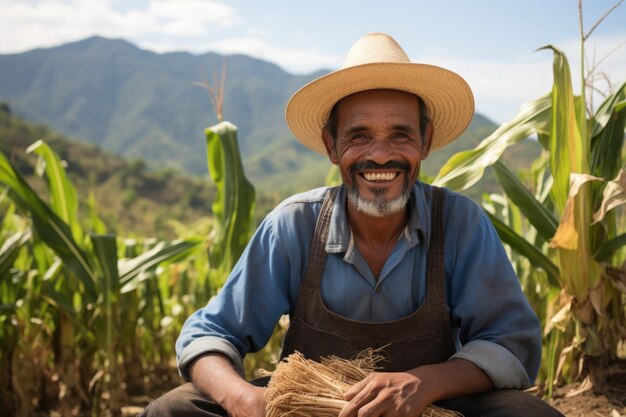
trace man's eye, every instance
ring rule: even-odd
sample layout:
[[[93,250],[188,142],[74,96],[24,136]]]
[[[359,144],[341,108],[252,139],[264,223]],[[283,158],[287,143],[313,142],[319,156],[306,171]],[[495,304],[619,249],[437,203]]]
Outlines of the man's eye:
[[[412,139],[405,133],[396,133],[391,136],[391,138],[394,140],[407,140]]]
[[[357,133],[350,136],[350,140],[354,142],[361,142],[369,140],[369,136],[363,133]]]

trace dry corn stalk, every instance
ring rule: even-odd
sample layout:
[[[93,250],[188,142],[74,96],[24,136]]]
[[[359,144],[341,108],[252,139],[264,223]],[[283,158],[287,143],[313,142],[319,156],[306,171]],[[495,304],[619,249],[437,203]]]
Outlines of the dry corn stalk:
[[[361,353],[354,360],[348,360],[333,356],[322,358],[321,363],[307,359],[298,351],[290,355],[277,365],[276,369],[272,374],[265,396],[266,404],[266,417],[281,417],[285,416],[296,417],[337,417],[347,403],[344,399],[344,394],[356,383],[363,379],[377,368],[377,363],[383,358],[374,350],[370,349]],[[457,417],[462,415],[456,412],[429,405],[421,416],[426,417]]]

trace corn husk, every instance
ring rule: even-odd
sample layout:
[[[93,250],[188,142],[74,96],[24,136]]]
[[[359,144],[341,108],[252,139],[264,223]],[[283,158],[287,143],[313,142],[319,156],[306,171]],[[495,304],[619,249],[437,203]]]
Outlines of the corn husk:
[[[337,417],[347,403],[343,395],[355,384],[377,369],[377,363],[383,358],[377,351],[369,349],[363,352],[351,361],[334,356],[323,358],[320,363],[307,359],[298,351],[290,355],[278,364],[276,369],[272,374],[265,396],[266,404],[266,417]],[[421,416],[428,417],[457,417],[462,415],[456,412],[429,405]]]

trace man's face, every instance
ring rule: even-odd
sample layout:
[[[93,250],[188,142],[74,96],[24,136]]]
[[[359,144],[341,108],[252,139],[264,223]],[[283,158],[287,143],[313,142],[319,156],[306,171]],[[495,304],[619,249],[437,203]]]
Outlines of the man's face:
[[[419,124],[420,116],[418,102],[416,96],[405,92],[390,90],[372,90],[354,94],[343,99],[337,105],[337,131],[335,144],[325,128],[323,134],[330,161],[339,166],[343,181],[347,185],[349,201],[357,210],[376,217],[382,217],[392,215],[404,210],[409,197],[412,183],[418,178],[421,161],[427,157],[430,146],[431,128],[427,129],[426,139],[421,137]]]

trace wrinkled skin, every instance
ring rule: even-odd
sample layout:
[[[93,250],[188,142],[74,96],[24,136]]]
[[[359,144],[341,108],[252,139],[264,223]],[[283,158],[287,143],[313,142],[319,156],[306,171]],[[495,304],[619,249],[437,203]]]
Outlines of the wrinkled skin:
[[[421,163],[429,154],[432,126],[428,126],[425,137],[421,136],[419,106],[415,96],[405,92],[390,90],[372,90],[354,94],[343,99],[337,105],[338,120],[336,138],[332,138],[327,130],[323,130],[323,139],[331,162],[339,166],[344,184],[349,188],[355,188],[362,199],[371,201],[380,198],[393,200],[401,196],[407,186],[418,178]],[[379,178],[369,180],[365,177],[378,173]],[[392,166],[392,168],[375,168],[375,166]],[[369,166],[373,168],[358,168]]]
[[[424,396],[423,382],[415,376],[409,373],[374,373],[355,385],[345,394],[345,399],[350,401],[342,411],[339,417],[356,416],[362,417],[371,416],[420,416],[430,401]]]

